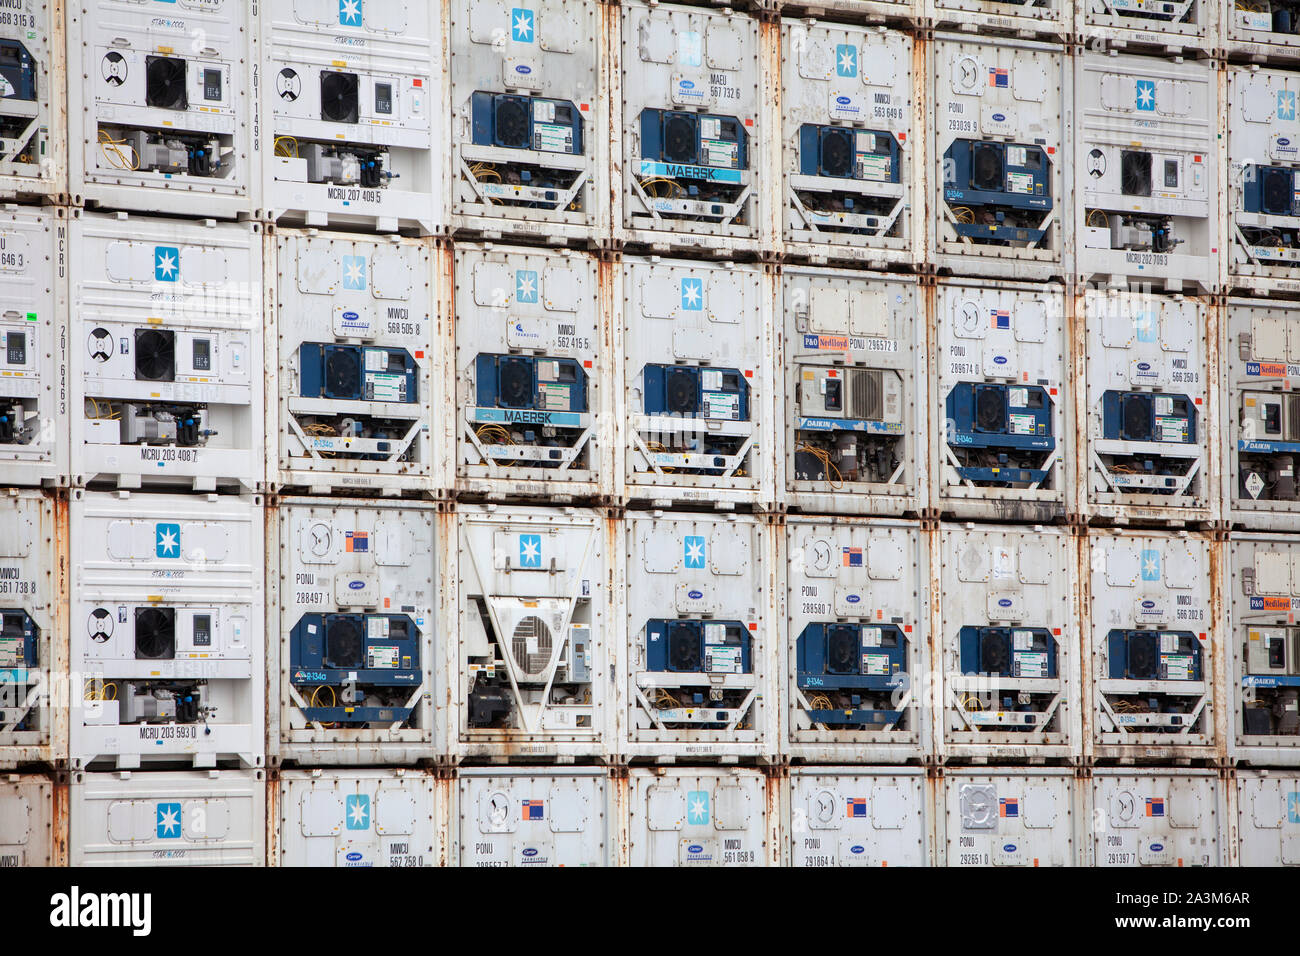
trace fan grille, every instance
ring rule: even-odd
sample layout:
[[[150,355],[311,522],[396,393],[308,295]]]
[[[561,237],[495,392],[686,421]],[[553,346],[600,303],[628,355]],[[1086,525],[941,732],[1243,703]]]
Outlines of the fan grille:
[[[670,412],[684,414],[694,414],[697,406],[696,377],[690,369],[674,369],[667,373],[665,384],[666,392],[666,404]]]
[[[531,614],[521,619],[516,625],[511,638],[511,652],[517,666],[525,676],[534,678],[543,675],[550,663],[553,647],[553,641],[551,631],[542,619]]]
[[[1123,401],[1122,418],[1123,440],[1146,441],[1151,439],[1151,408],[1149,398],[1143,395],[1130,395],[1125,397]]]
[[[358,78],[356,74],[325,71],[321,75],[321,115],[323,120],[334,122],[354,124],[358,121],[359,110],[358,105]]]
[[[344,617],[337,617],[327,621],[325,640],[325,658],[328,665],[337,668],[361,668],[363,664],[363,637],[360,625],[355,619]]]
[[[980,667],[981,673],[992,674],[1001,674],[1007,670],[1010,658],[1009,637],[1005,631],[987,631],[981,636],[980,645]]]
[[[137,329],[135,333],[135,359],[137,380],[159,381],[173,381],[175,376],[174,346],[175,333],[167,330],[149,329]]]
[[[859,642],[857,630],[853,627],[845,625],[836,625],[829,628],[827,654],[827,671],[833,674],[844,674],[857,673],[859,669],[858,655],[859,651]]]
[[[183,59],[171,57],[149,56],[146,62],[146,105],[150,107],[177,110],[186,110],[188,106],[186,79],[186,63]]]
[[[328,398],[360,398],[360,364],[357,352],[349,348],[337,348],[329,351],[326,357],[325,375],[326,379],[326,393]]]
[[[697,672],[701,670],[702,634],[700,627],[692,622],[674,622],[669,625],[668,646],[668,665],[670,670],[680,672]]]
[[[170,608],[143,607],[135,609],[135,655],[137,659],[172,659],[175,655],[175,610]]]
[[[865,420],[879,420],[883,418],[883,374],[877,370],[857,370],[849,375],[849,415],[853,418]]]
[[[664,125],[664,157],[665,161],[687,164],[697,164],[697,143],[695,118],[686,115],[674,114],[666,118]]]
[[[1121,190],[1124,195],[1150,197],[1152,189],[1152,155],[1146,152],[1125,150],[1121,154]]]
[[[983,387],[976,390],[976,419],[975,426],[977,431],[999,433],[1004,431],[1007,418],[1007,395],[1004,389],[996,387]]]
[[[1000,147],[995,144],[976,144],[973,149],[972,184],[974,188],[989,191],[1001,191],[1003,184],[1003,153]]]
[[[1129,640],[1128,652],[1130,676],[1135,679],[1154,679],[1158,677],[1159,656],[1157,648],[1158,635],[1153,634],[1133,634]]]
[[[1263,172],[1262,193],[1262,202],[1263,210],[1266,214],[1281,215],[1292,215],[1294,184],[1294,173],[1288,169],[1268,169]]]
[[[838,177],[850,177],[853,172],[854,151],[852,131],[833,129],[825,131],[822,141],[822,168],[826,175]]]
[[[520,100],[510,97],[502,97],[498,102],[495,121],[497,137],[501,145],[512,148],[525,148],[529,146],[529,127],[527,106]]]
[[[501,359],[499,367],[499,398],[501,406],[509,408],[524,408],[531,407],[533,403],[532,372],[529,362],[521,358],[508,357]]]

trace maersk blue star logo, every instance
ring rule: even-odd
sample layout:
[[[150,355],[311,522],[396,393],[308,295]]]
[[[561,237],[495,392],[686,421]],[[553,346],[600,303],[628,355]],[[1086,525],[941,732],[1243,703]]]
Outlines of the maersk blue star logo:
[[[1152,549],[1141,551],[1141,580],[1146,581],[1159,581],[1161,577],[1161,556],[1159,550]]]
[[[519,539],[519,552],[520,566],[524,568],[540,568],[542,564],[541,545],[540,535],[534,534],[520,534]]]
[[[348,830],[365,830],[369,828],[370,814],[370,797],[365,794],[355,794],[346,796],[345,807],[345,814],[346,826]]]
[[[1154,81],[1148,80],[1136,80],[1136,109],[1140,111],[1154,111],[1156,106],[1156,85]]]
[[[1280,90],[1277,94],[1277,118],[1280,120],[1293,121],[1296,117],[1296,91]]]
[[[687,795],[687,819],[689,824],[696,825],[702,825],[709,823],[709,809],[710,795],[708,791],[690,791]]]
[[[339,0],[339,23],[344,26],[360,26],[362,16],[362,0]]]
[[[180,803],[158,803],[156,807],[156,834],[159,839],[179,838],[181,834],[181,826],[182,808]]]
[[[172,558],[180,556],[180,524],[168,523],[158,523],[155,528],[156,534],[156,556],[160,558]]]
[[[681,301],[681,306],[683,310],[698,311],[703,308],[703,284],[700,278],[683,278],[680,285]]]
[[[841,77],[855,77],[857,73],[857,48],[850,44],[838,44],[836,48],[837,75]]]
[[[366,287],[366,258],[362,256],[343,255],[342,259],[343,279],[343,286],[345,291],[364,291]]]
[[[705,568],[706,550],[706,545],[704,536],[689,535],[684,537],[684,552],[685,568],[690,569],[701,569]]]
[[[179,272],[179,250],[175,247],[155,246],[155,281],[173,282],[177,280]]]
[[[515,296],[518,303],[525,304],[538,302],[539,289],[538,276],[537,272],[533,270],[516,270],[516,289]]]
[[[511,13],[512,29],[512,39],[516,42],[533,42],[535,17],[534,12],[524,8],[513,8]]]
[[[1300,792],[1287,793],[1287,811],[1289,823],[1300,823]]]

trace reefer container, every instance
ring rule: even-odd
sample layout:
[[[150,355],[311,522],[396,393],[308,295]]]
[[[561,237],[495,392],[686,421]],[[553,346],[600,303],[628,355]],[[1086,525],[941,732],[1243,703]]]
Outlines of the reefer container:
[[[871,867],[931,865],[933,854],[933,805],[928,796],[930,788],[923,769],[914,768],[794,767],[782,782],[782,809],[785,844],[782,854],[782,864],[798,867]]]
[[[933,264],[945,272],[1013,279],[1043,279],[1065,275],[1070,259],[1068,167],[1072,113],[1072,79],[1061,47],[1038,42],[937,34],[927,50],[933,119],[927,130]]]
[[[936,839],[943,864],[952,867],[1054,867],[1079,865],[1084,816],[1079,807],[1078,785],[1071,770],[1034,769],[948,770],[934,782],[942,794],[943,814]]]
[[[1300,28],[1300,21],[1295,5],[1287,0],[1218,0],[1218,10],[1220,41],[1229,56],[1235,59],[1270,62],[1285,66],[1294,65],[1300,55],[1300,45],[1293,39]]]
[[[613,637],[617,632],[610,599],[612,529],[600,514],[590,510],[458,505],[455,534],[448,546],[443,580],[457,581],[455,612],[458,640],[447,640],[447,684],[455,731],[451,753],[461,760],[604,758],[613,751],[610,735],[614,710]]]
[[[67,345],[67,221],[64,209],[8,206],[0,210],[0,339],[5,347],[0,352],[0,483],[7,485],[68,485]]]
[[[929,404],[933,491],[930,504],[945,515],[999,520],[1052,521],[1074,510],[1074,390],[1068,349],[1066,297],[1062,286],[1001,283],[994,287],[966,279],[939,283],[934,298],[934,369]]]
[[[272,865],[300,867],[425,867],[441,865],[442,789],[431,772],[415,770],[314,770],[284,770],[269,785],[274,846],[268,862]]]
[[[767,164],[765,79],[757,19],[739,12],[628,0],[619,6],[620,29],[611,28],[610,86],[613,220],[615,237],[628,244],[707,255],[729,255],[738,250],[754,251],[768,237],[765,182]]]
[[[258,90],[254,25],[258,3],[238,1],[159,5],[128,0],[73,0],[66,4],[70,190],[75,204],[148,212],[161,210],[200,217],[247,218],[260,216],[261,143],[255,115]]]
[[[262,237],[260,225],[154,219],[74,212],[70,226],[69,318],[71,465],[73,485],[107,482],[122,488],[139,488],[145,483],[199,491],[235,486],[254,491],[265,483],[262,338]]]
[[[609,235],[609,139],[610,103],[606,82],[606,9],[595,0],[538,0],[523,7],[509,0],[450,4],[449,52],[451,117],[449,187],[453,231],[489,239],[511,234],[534,241],[595,242]]]
[[[1294,771],[1238,770],[1230,786],[1235,785],[1235,809],[1236,861],[1239,866],[1259,867],[1300,866],[1300,777]]]
[[[627,780],[629,816],[627,841],[628,863],[632,866],[752,867],[776,865],[780,855],[779,839],[778,781],[752,769],[631,769]]]
[[[921,762],[931,751],[930,672],[929,649],[931,586],[929,537],[917,523],[883,519],[791,517],[778,537],[777,571],[785,577],[779,598],[784,639],[780,655],[785,693],[778,696],[785,704],[783,752],[798,761],[889,764]]]
[[[1192,770],[1094,770],[1090,784],[1092,833],[1086,841],[1087,865],[1100,867],[1177,866],[1223,866],[1229,862],[1225,838],[1226,810],[1221,781],[1216,772]]]
[[[1087,290],[1077,303],[1084,319],[1086,464],[1080,475],[1087,491],[1079,494],[1093,518],[1182,524],[1215,520],[1219,514],[1218,455],[1220,442],[1211,439],[1217,428],[1217,368],[1209,348],[1218,335],[1212,331],[1211,310],[1204,299],[1113,291]]]
[[[1101,759],[1214,759],[1222,753],[1222,732],[1218,726],[1223,689],[1222,558],[1219,543],[1198,534],[1090,530],[1079,569],[1090,576],[1084,642],[1091,670],[1085,695],[1094,756]]]
[[[190,496],[74,491],[69,509],[71,709],[70,757],[73,770],[106,765],[126,770],[157,764],[189,764],[198,769],[233,762],[246,767],[262,767],[265,753],[264,540],[261,496]]]
[[[610,866],[617,863],[617,840],[622,828],[616,818],[615,788],[603,768],[537,768],[512,770],[462,767],[453,785],[450,864],[455,866],[538,867]]]
[[[429,240],[276,230],[266,238],[266,258],[273,281],[267,283],[266,355],[276,357],[275,406],[268,405],[267,433],[277,437],[267,445],[268,470],[278,487],[306,487],[319,494],[341,489],[384,493],[433,491],[438,470],[434,407],[440,407],[440,329],[432,245]]]
[[[783,347],[773,415],[783,424],[780,453],[776,455],[778,497],[792,510],[819,513],[920,514],[927,497],[927,358],[923,295],[912,278],[785,266],[780,281],[780,341]]]
[[[66,784],[60,786],[49,776],[37,774],[7,774],[0,782],[0,868],[65,866],[66,861],[68,834],[67,799]]]
[[[1300,186],[1296,177],[1300,160],[1300,123],[1295,104],[1300,92],[1300,76],[1279,70],[1229,65],[1227,71],[1226,102],[1227,122],[1225,180],[1227,230],[1225,256],[1228,287],[1266,296],[1275,288],[1290,286],[1294,290],[1300,280]]]
[[[435,698],[434,678],[441,649],[437,624],[450,596],[439,572],[441,524],[431,504],[359,502],[355,499],[280,498],[275,509],[267,560],[268,607],[267,632],[271,637],[269,696],[278,703],[271,713],[271,748],[280,760],[302,765],[415,765],[432,761],[444,748],[445,698]]]
[[[441,6],[409,2],[333,2],[329,0],[283,0],[262,4],[260,15],[260,96],[264,202],[268,219],[300,222],[313,227],[345,227],[387,232],[432,233],[443,222],[445,119]]]
[[[1219,0],[1078,0],[1075,4],[1075,23],[1073,28],[1078,42],[1092,49],[1114,46],[1121,49],[1129,47],[1171,58],[1186,52],[1201,56],[1211,55],[1219,49]]]
[[[1229,298],[1220,313],[1222,369],[1221,411],[1226,423],[1221,440],[1223,508],[1229,521],[1238,527],[1285,530],[1300,529],[1300,517],[1293,504],[1300,499],[1295,480],[1296,455],[1300,453],[1300,407],[1291,394],[1288,380],[1300,374],[1300,305],[1281,299],[1263,299]]]
[[[915,106],[914,41],[909,34],[880,27],[865,27],[787,19],[781,22],[781,237],[785,254],[817,262],[833,259],[859,263],[913,263],[919,255],[917,236],[921,234],[920,205],[915,199],[917,145],[922,143],[923,111]]]
[[[622,673],[621,746],[628,756],[666,762],[726,758],[769,759],[778,749],[777,649],[783,629],[775,609],[777,575],[773,568],[771,528],[759,517],[656,512],[629,515],[616,532],[624,540],[615,590],[626,614],[626,659]]]
[[[617,374],[607,310],[602,308],[601,265],[590,253],[458,244],[455,251],[456,486],[463,494],[546,498],[551,501],[612,493],[617,483],[613,478],[613,383]]]
[[[1226,681],[1230,755],[1240,762],[1258,766],[1300,766],[1300,630],[1295,625],[1295,616],[1300,607],[1300,542],[1284,536],[1234,532],[1227,542],[1227,625],[1225,634],[1230,646],[1228,676]]]
[[[91,866],[264,866],[266,861],[266,771],[254,770],[165,771],[104,773],[74,772],[69,787],[70,820],[69,860],[72,867]]]
[[[0,47],[4,52],[6,85],[0,119],[0,197],[26,199],[47,198],[53,201],[66,201],[67,186],[66,72],[64,42],[64,5],[38,0],[14,0],[8,6],[6,22],[0,25]]]
[[[69,697],[67,629],[67,535],[66,510],[39,492],[8,489],[0,498],[0,610],[0,768],[35,764],[60,765],[66,759],[69,703],[78,699],[80,688]]]
[[[1218,291],[1221,241],[1219,202],[1220,122],[1217,61],[1169,59],[1085,50],[1073,56],[1077,97],[1074,142],[1074,223],[1077,230],[1076,271],[1080,282],[1210,294]],[[1146,0],[1116,0],[1127,4]]]
[[[674,501],[733,507],[737,503],[761,504],[773,500],[774,442],[769,384],[775,374],[771,328],[774,277],[760,266],[627,257],[621,263],[621,318],[617,351],[623,355],[622,455],[626,498],[645,499],[671,507]]]
[[[943,524],[937,542],[941,564],[934,576],[938,598],[943,681],[942,754],[950,760],[1010,760],[1049,759],[1077,762],[1082,755],[1078,650],[1080,606],[1076,568],[1077,548],[1068,531],[1059,528]]]
[[[1066,39],[1074,28],[1074,11],[1073,0],[924,0],[923,5],[927,18],[937,27],[944,29],[969,29],[986,35],[1001,34],[1017,36],[1040,36],[1060,42]]]

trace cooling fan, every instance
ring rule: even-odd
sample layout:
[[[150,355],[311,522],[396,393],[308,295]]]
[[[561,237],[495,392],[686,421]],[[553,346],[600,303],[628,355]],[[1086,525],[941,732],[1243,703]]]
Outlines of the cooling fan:
[[[1154,634],[1131,635],[1128,645],[1128,670],[1130,678],[1142,680],[1153,680],[1158,677],[1159,663],[1158,643],[1159,636]]]
[[[355,349],[331,349],[327,355],[325,365],[325,393],[327,397],[347,399],[360,397],[361,372],[358,354]]]
[[[821,163],[823,171],[826,175],[836,177],[852,177],[854,154],[852,131],[836,129],[824,130],[821,147]]]
[[[175,610],[170,608],[143,607],[135,609],[135,659],[173,659],[175,655]]]
[[[986,191],[1001,191],[1003,187],[1003,153],[1000,147],[995,144],[978,143],[973,146],[972,169],[973,188]]]
[[[875,370],[856,370],[850,380],[850,416],[857,419],[875,421],[884,417],[884,389],[883,378],[880,372]]]
[[[135,368],[137,380],[158,381],[175,381],[175,332],[155,329],[137,329],[135,333]]]
[[[359,86],[357,74],[326,71],[321,73],[321,118],[326,121],[349,124],[357,124],[359,115]]]
[[[666,402],[669,411],[673,413],[692,414],[696,411],[696,378],[692,371],[687,369],[675,369],[669,371],[665,379]]]
[[[516,622],[511,638],[511,652],[516,665],[524,677],[535,679],[544,676],[552,658],[553,642],[552,633],[544,621],[535,615],[529,615]]]
[[[169,57],[151,56],[146,58],[146,105],[150,107],[185,111],[188,107],[188,100],[186,82],[186,63],[184,59]]]
[[[1003,432],[1007,417],[1007,396],[1004,389],[996,387],[977,388],[975,429],[980,432]]]
[[[356,620],[348,617],[334,617],[325,621],[325,661],[328,667],[342,669],[361,669],[364,665],[364,642],[362,632]]]
[[[508,408],[530,408],[533,403],[532,370],[531,365],[527,360],[515,357],[508,357],[501,360],[499,367],[499,400],[501,405]]]
[[[1124,440],[1137,441],[1148,441],[1152,439],[1151,426],[1150,404],[1147,396],[1139,395],[1124,396],[1122,415],[1122,436]]]
[[[850,674],[857,673],[859,669],[858,657],[859,651],[859,641],[856,629],[846,625],[836,625],[829,628],[827,640],[827,672],[834,674]]]
[[[1123,195],[1150,197],[1152,190],[1152,157],[1150,153],[1138,151],[1121,151],[1121,190]]]
[[[671,671],[680,672],[699,672],[702,668],[702,634],[700,626],[692,622],[672,622],[668,628],[668,666]]]
[[[986,632],[980,638],[980,672],[987,674],[1001,674],[1007,672],[1010,659],[1010,651],[1008,643],[1008,635],[1004,632]]]
[[[515,97],[501,97],[496,105],[495,128],[499,146],[511,148],[527,148],[531,145],[529,124],[528,107],[525,101]]]
[[[1265,214],[1293,216],[1294,174],[1290,169],[1269,168],[1262,173],[1262,207]]]
[[[665,119],[664,126],[663,149],[664,159],[669,162],[692,165],[697,164],[697,144],[696,121],[691,115],[673,114]]]

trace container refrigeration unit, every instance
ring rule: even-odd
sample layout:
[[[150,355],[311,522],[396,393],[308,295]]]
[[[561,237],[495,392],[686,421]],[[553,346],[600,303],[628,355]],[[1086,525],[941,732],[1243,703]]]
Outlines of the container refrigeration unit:
[[[1090,576],[1086,640],[1091,669],[1085,703],[1089,705],[1093,756],[1101,760],[1136,758],[1152,761],[1215,759],[1221,748],[1218,711],[1223,685],[1222,643],[1219,545],[1206,537],[1186,533],[1092,532],[1087,535],[1084,567]]]
[[[1297,530],[1300,522],[1294,503],[1300,499],[1296,484],[1296,459],[1300,452],[1300,404],[1291,393],[1289,380],[1300,374],[1300,305],[1281,299],[1251,299],[1229,297],[1222,312],[1222,413],[1228,424],[1222,434],[1223,478],[1223,507],[1232,524],[1251,529]]]
[[[1076,252],[1079,281],[1104,285],[1208,294],[1218,291],[1221,240],[1219,206],[1218,68],[1214,61],[1168,61],[1153,57],[1085,51],[1074,57],[1077,126],[1074,142]]]
[[[272,713],[271,746],[279,760],[305,767],[328,765],[416,765],[432,761],[444,738],[445,703],[434,704],[434,674],[437,668],[436,623],[444,605],[438,565],[441,523],[432,506],[416,502],[382,503],[352,499],[280,498],[275,510],[268,576],[269,597],[268,634],[272,636],[271,694],[278,702]]]
[[[1229,66],[1227,70],[1226,209],[1227,233],[1225,255],[1229,289],[1246,289],[1266,297],[1273,289],[1300,288],[1300,138],[1300,122],[1295,105],[1300,91],[1300,76],[1280,70],[1262,69],[1254,66]]]
[[[858,262],[911,264],[917,257],[918,207],[914,200],[915,180],[914,145],[920,141],[920,111],[913,108],[914,40],[907,34],[880,27],[862,27],[786,19],[781,22],[781,150],[782,194],[780,200],[783,245],[786,255],[817,261],[834,259]]]
[[[67,196],[66,72],[63,43],[64,6],[39,0],[15,0],[9,6],[5,23],[0,23],[0,75],[4,80],[0,104],[0,195],[9,198],[47,198],[57,201]]]
[[[605,10],[596,0],[536,0],[523,6],[513,0],[478,0],[450,5],[449,55],[450,61],[451,117],[449,186],[452,227],[457,233],[491,239],[511,235],[533,241],[593,243],[609,236],[609,143],[610,101],[606,85]]]
[[[69,865],[121,867],[224,866],[259,867],[266,864],[266,783],[264,770],[213,770],[205,771],[151,771],[143,773],[73,773],[69,787]]]
[[[1234,780],[1225,785],[1235,787],[1235,824],[1232,828],[1237,837],[1236,864],[1245,867],[1300,866],[1300,777],[1293,771],[1278,771],[1237,769]]]
[[[1266,61],[1283,65],[1295,65],[1300,54],[1300,44],[1295,43],[1295,36],[1300,30],[1300,12],[1292,0],[1220,0],[1219,16],[1220,38],[1229,57],[1253,61]]]
[[[545,497],[550,500],[597,497],[614,491],[612,410],[607,409],[616,372],[601,303],[600,265],[593,255],[576,252],[459,244],[455,251],[456,485],[463,494]]]
[[[1057,867],[1078,865],[1086,816],[1080,811],[1077,784],[1073,771],[1038,768],[1009,768],[994,770],[948,770],[935,781],[941,795],[935,798],[943,807],[939,846],[940,859],[949,867]]]
[[[455,610],[459,641],[446,641],[449,695],[454,716],[453,758],[462,761],[601,759],[610,756],[613,703],[610,641],[616,632],[609,594],[609,556],[612,537],[605,518],[591,510],[462,505],[457,508],[455,540],[447,547],[446,579],[458,581]]]
[[[7,206],[0,210],[0,465],[0,482],[6,485],[66,486],[68,473],[66,256],[66,215],[62,209]]]
[[[405,769],[375,770],[313,770],[284,770],[269,784],[274,845],[267,861],[272,865],[299,867],[427,867],[440,865],[442,848],[438,845],[443,816],[442,789],[431,772]]]
[[[1074,32],[1077,41],[1091,49],[1112,46],[1120,49],[1131,48],[1171,58],[1186,53],[1193,55],[1212,55],[1219,47],[1219,31],[1220,3],[1234,0],[1076,0]]]
[[[617,839],[623,828],[616,816],[616,789],[606,770],[598,768],[553,768],[507,769],[461,767],[453,783],[454,799],[449,838],[452,842],[449,865],[485,867],[564,867],[617,865]]]
[[[754,251],[766,236],[762,173],[766,168],[763,83],[758,20],[738,12],[630,0],[619,7],[621,29],[611,73],[611,113],[613,173],[623,181],[613,184],[615,239],[657,250],[688,249],[698,254],[727,255],[742,249]]]
[[[1061,47],[1037,42],[936,34],[928,52],[934,119],[929,135],[931,225],[934,263],[939,269],[962,275],[978,268],[985,275],[1013,279],[1041,279],[1064,275],[1068,259],[1067,162],[1070,129],[1065,111],[1072,100],[1072,86]]]
[[[163,765],[262,767],[265,749],[265,685],[262,503],[260,497],[114,494],[76,490],[69,506],[71,705],[70,760],[73,770],[107,767],[126,770]]]
[[[284,0],[262,6],[260,17],[261,80],[260,84],[264,201],[268,218],[303,223],[311,227],[360,228],[384,232],[434,233],[442,219],[443,175],[443,75],[439,7],[402,0],[336,3],[326,0]]]
[[[875,867],[932,865],[933,846],[931,832],[933,813],[925,771],[919,768],[826,767],[793,768],[782,782],[783,865],[799,867]]]
[[[1211,440],[1217,424],[1216,367],[1209,361],[1210,310],[1204,299],[1088,289],[1080,299],[1085,328],[1086,426],[1083,503],[1092,518],[1178,523],[1212,522],[1218,515],[1217,442]]]
[[[622,259],[621,350],[624,357],[623,451],[626,497],[671,506],[674,502],[733,507],[738,503],[760,505],[773,499],[773,440],[768,384],[770,380],[772,277],[757,266],[629,258]]]
[[[66,866],[67,839],[66,785],[60,786],[51,775],[25,773],[0,776],[0,868]],[[62,802],[56,809],[56,800]]]
[[[0,768],[14,768],[36,764],[59,766],[66,760],[69,704],[65,554],[67,529],[54,499],[31,490],[9,489],[0,496],[0,561]]]
[[[1066,299],[1063,287],[1002,283],[995,287],[967,280],[954,280],[937,285],[934,312],[934,372],[930,394],[932,477],[931,505],[945,515],[996,520],[1052,521],[1074,511],[1074,392],[1067,340]]]
[[[950,761],[1001,761],[1052,760],[1077,763],[1082,755],[1077,624],[1080,610],[1077,592],[1076,545],[1069,533],[1060,528],[941,524],[937,544],[942,566],[936,569],[943,679],[942,754]]]
[[[70,453],[73,485],[110,483],[122,488],[163,485],[179,490],[260,489],[266,480],[263,446],[262,280],[261,225],[199,221],[188,222],[88,213],[74,213],[69,229],[72,251],[69,284]]]
[[[623,669],[622,746],[630,758],[662,761],[768,759],[777,752],[776,635],[784,633],[774,612],[775,576],[771,568],[771,529],[760,518],[737,516],[655,512],[630,515],[616,533],[626,536],[616,586],[626,615],[627,648]]]
[[[1295,616],[1300,607],[1300,544],[1284,536],[1235,532],[1227,539],[1228,596],[1226,637],[1230,644],[1230,667],[1226,684],[1229,694],[1229,753],[1238,763],[1256,766],[1300,766],[1300,628],[1295,627]]]
[[[380,494],[432,492],[436,481],[434,415],[440,337],[431,242],[424,240],[276,230],[267,239],[267,271],[275,276],[268,292],[267,354],[276,356],[276,405],[268,410],[267,431],[277,437],[267,447],[268,470],[279,487],[307,488],[318,494],[342,490]]]
[[[75,203],[108,208],[233,219],[260,216],[260,139],[254,118],[257,92],[253,2],[157,4],[118,0],[78,0],[67,5],[69,155],[70,190]]]
[[[627,785],[628,823],[628,864],[634,867],[750,867],[776,865],[781,850],[777,842],[778,818],[777,781],[751,769],[660,769],[630,769]]]
[[[781,751],[797,761],[887,764],[921,762],[929,754],[932,717],[926,692],[929,671],[930,575],[929,536],[915,523],[881,519],[815,518],[789,517],[777,559],[785,579],[783,669],[786,737]]]
[[[920,514],[926,500],[926,363],[923,295],[912,278],[786,266],[780,279],[783,400],[776,409],[783,424],[782,451],[777,457],[778,497],[793,511],[833,513]]]
[[[1226,812],[1222,782],[1216,772],[1192,770],[1095,769],[1090,782],[1090,813],[1092,832],[1086,846],[1086,865],[1101,867],[1214,867],[1227,865],[1229,856],[1225,840]]]
[[[922,6],[929,21],[939,28],[977,31],[987,35],[1039,36],[1059,42],[1067,38],[1074,28],[1074,0],[923,0]]]

